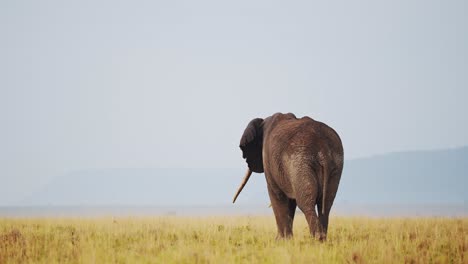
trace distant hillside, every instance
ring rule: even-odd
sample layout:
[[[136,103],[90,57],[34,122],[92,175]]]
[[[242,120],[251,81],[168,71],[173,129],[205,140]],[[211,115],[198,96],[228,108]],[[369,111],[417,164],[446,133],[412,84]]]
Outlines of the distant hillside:
[[[468,194],[466,190],[468,185],[468,147],[445,150],[404,152],[388,154],[346,162],[338,196],[338,201],[347,201],[351,203],[398,204],[405,204],[409,203],[428,204],[466,203],[468,199]]]
[[[230,204],[234,193],[245,173],[245,167],[235,169],[110,169],[77,171],[57,178],[42,190],[23,201],[22,205],[119,205],[160,206],[221,206]],[[449,203],[462,204],[468,202],[468,193],[465,188],[468,184],[468,147],[456,149],[433,151],[422,151],[395,153],[344,162],[345,167],[336,202],[342,204],[445,204]],[[269,203],[264,175],[254,174],[236,203],[255,205],[264,205]]]

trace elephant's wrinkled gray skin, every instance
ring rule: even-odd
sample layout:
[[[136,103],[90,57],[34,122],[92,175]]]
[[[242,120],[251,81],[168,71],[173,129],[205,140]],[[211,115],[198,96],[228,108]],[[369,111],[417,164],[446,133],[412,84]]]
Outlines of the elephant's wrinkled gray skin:
[[[265,173],[268,191],[276,220],[278,231],[277,238],[291,237],[294,215],[297,206],[304,213],[312,236],[320,240],[326,240],[329,215],[340,181],[344,160],[342,143],[337,133],[331,128],[323,123],[314,120],[308,117],[297,119],[295,115],[290,113],[286,114],[277,113],[265,119],[257,118],[250,122],[244,132],[240,141],[240,147],[248,165],[247,174],[237,192],[234,198],[234,202],[249,178],[252,172]],[[317,204],[318,214],[314,208]]]

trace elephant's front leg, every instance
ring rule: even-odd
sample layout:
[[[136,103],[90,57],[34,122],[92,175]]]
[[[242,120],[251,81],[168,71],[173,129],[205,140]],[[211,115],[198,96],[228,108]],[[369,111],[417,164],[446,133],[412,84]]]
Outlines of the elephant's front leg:
[[[293,223],[296,207],[296,202],[294,199],[290,199],[283,193],[279,190],[275,190],[270,186],[268,184],[268,190],[272,207],[273,209],[276,220],[278,231],[277,239],[282,238],[287,238],[292,237],[293,233]]]

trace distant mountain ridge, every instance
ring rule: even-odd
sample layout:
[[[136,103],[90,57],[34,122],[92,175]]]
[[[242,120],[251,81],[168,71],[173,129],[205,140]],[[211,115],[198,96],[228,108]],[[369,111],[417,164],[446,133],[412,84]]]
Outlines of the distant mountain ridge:
[[[222,206],[231,204],[232,197],[245,172],[245,167],[234,169],[106,169],[75,171],[57,178],[41,190],[23,201],[21,205],[44,205],[65,206],[69,205],[92,206],[106,205],[145,206]],[[467,204],[468,194],[465,189],[468,184],[468,147],[431,151],[419,151],[392,153],[354,160],[346,161],[343,174],[335,203],[348,204]],[[264,174],[254,174],[236,203],[242,205],[264,205],[269,203]]]
[[[468,147],[451,149],[424,151],[414,151],[385,154],[367,158],[354,160],[346,162],[339,192],[339,200],[347,201],[355,203],[394,204],[433,204],[464,203],[468,202],[468,193],[465,188],[468,184]]]

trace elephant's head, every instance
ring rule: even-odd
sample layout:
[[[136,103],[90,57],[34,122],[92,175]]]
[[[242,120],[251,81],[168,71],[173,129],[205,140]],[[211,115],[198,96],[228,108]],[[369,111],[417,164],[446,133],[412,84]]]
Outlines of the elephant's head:
[[[260,118],[256,118],[251,121],[248,125],[243,134],[241,138],[239,147],[240,147],[243,153],[243,158],[246,160],[248,167],[246,175],[233,200],[233,204],[247,182],[252,172],[260,173],[264,173],[262,152],[263,142],[263,132],[264,120]]]

